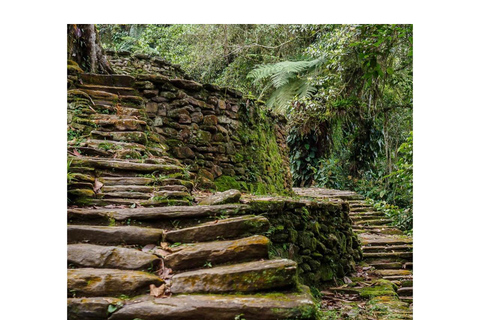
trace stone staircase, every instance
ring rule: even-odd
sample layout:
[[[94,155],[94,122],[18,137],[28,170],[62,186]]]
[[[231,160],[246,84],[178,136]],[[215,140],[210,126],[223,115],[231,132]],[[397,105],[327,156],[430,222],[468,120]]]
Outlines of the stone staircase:
[[[164,149],[148,126],[143,101],[134,88],[134,77],[122,75],[110,75],[80,74],[78,88],[69,91],[69,103],[83,106],[75,109],[73,121],[79,131],[89,132],[88,137],[69,141],[68,150],[70,154],[69,161],[74,183],[69,184],[69,194],[76,204],[103,206],[107,205],[144,206],[189,205],[192,199],[190,195],[193,185],[189,180],[189,173],[181,166],[179,161],[168,156]]]
[[[371,298],[390,311],[377,314],[379,318],[391,316],[394,312],[398,319],[412,319],[413,293],[413,241],[411,237],[406,236],[398,229],[390,225],[392,221],[364,201],[363,197],[353,192],[318,188],[295,188],[294,191],[300,196],[341,201],[345,201],[349,203],[353,229],[357,234],[362,244],[363,262],[357,268],[357,273],[349,276],[350,283],[343,286],[330,288],[322,292],[324,301],[323,306],[327,307],[331,301],[354,301],[358,299]],[[345,306],[337,303],[337,308]],[[386,294],[389,298],[381,297]]]
[[[87,138],[77,138],[69,142],[69,185],[68,196],[71,201],[68,210],[68,319],[75,319],[298,319],[314,319],[316,311],[315,303],[307,287],[299,286],[297,278],[297,263],[288,259],[269,259],[269,239],[263,235],[269,228],[268,218],[249,214],[248,205],[238,204],[214,205],[192,205],[191,191],[193,186],[188,173],[176,160],[168,157],[158,141],[153,142],[144,113],[143,99],[137,95],[133,83],[134,79],[130,76],[81,74],[78,87],[69,91],[69,103],[74,104],[74,129],[89,132]]]

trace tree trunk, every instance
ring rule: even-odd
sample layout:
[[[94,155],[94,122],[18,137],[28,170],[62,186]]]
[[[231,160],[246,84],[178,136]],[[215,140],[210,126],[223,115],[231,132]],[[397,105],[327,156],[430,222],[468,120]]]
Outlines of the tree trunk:
[[[68,38],[68,59],[73,60],[79,64],[79,65],[84,71],[94,73],[105,73],[110,74],[114,73],[108,61],[101,45],[98,33],[94,24],[78,25],[72,24],[67,26]]]

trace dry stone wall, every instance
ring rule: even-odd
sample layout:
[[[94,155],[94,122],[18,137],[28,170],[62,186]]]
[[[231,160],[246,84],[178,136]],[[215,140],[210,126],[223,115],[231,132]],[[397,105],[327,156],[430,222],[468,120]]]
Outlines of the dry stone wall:
[[[127,53],[110,53],[110,60],[116,72],[135,76],[135,87],[146,100],[145,110],[148,117],[148,124],[168,148],[170,155],[180,160],[192,172],[196,174],[197,182],[200,187],[222,191],[233,188],[261,194],[283,192],[291,190],[291,175],[289,171],[288,152],[286,141],[286,120],[282,117],[269,114],[264,107],[253,100],[245,97],[238,91],[209,84],[202,84],[192,80],[177,66],[173,65],[162,59],[145,55],[131,55]]]

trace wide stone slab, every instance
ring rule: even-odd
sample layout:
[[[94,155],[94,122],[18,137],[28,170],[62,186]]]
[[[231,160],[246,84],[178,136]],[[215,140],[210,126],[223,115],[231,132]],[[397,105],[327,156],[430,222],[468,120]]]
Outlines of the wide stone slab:
[[[94,74],[84,73],[80,75],[80,77],[84,83],[88,84],[92,84],[105,86],[126,87],[132,87],[135,82],[135,78],[125,75],[106,75]]]
[[[166,299],[145,297],[144,301],[136,303],[128,303],[122,308],[112,314],[110,320],[130,320],[136,318],[146,320],[179,319],[214,320],[232,320],[237,319],[260,320],[303,319],[315,319],[315,303],[307,288],[304,288],[303,292],[299,293],[273,294],[239,295],[181,295]]]
[[[80,268],[82,269],[68,269],[68,279],[67,284],[69,297],[76,296],[92,297],[111,296],[118,296],[122,294],[129,295],[134,295],[148,293],[150,284],[158,286],[165,282],[160,278],[150,273],[138,271],[111,269]]]
[[[240,191],[235,189],[231,189],[223,192],[219,192],[213,195],[209,196],[201,201],[200,201],[199,205],[218,205],[230,203],[235,203],[239,201],[241,196],[241,192]]]
[[[268,258],[268,250],[269,240],[265,237],[259,235],[236,240],[224,241],[220,241],[183,245],[181,250],[165,257],[165,264],[175,271],[179,270],[194,269],[204,267],[206,263],[213,265],[227,263],[231,261],[239,262],[263,259]]]
[[[158,243],[162,238],[163,230],[154,228],[148,228],[129,226],[122,227],[102,226],[69,225],[67,228],[67,238],[69,243],[83,242],[88,241],[89,243],[102,244],[135,244],[142,245]]]
[[[248,205],[220,205],[218,206],[173,206],[157,208],[134,208],[120,209],[116,208],[108,209],[71,209],[67,210],[69,220],[70,219],[79,219],[112,218],[120,221],[129,219],[144,220],[170,219],[175,218],[189,218],[212,217],[224,215],[240,215],[245,214],[249,207]]]
[[[89,244],[71,244],[67,246],[67,257],[68,263],[78,267],[112,268],[136,270],[145,270],[149,268],[153,268],[158,266],[160,260],[157,256],[134,249],[110,246],[104,246]]]
[[[154,164],[135,162],[126,161],[110,160],[98,158],[78,157],[72,157],[67,160],[72,161],[72,165],[77,166],[81,166],[98,168],[105,169],[114,169],[134,171],[145,172],[152,172],[157,171],[161,173],[176,173],[183,172],[182,168],[174,165]]]
[[[288,287],[292,287],[295,283],[297,263],[287,259],[276,260],[256,261],[193,271],[186,272],[174,275],[172,279],[172,285],[171,289],[172,293],[209,293],[232,292],[246,292],[261,291]]]
[[[115,305],[120,304],[122,300],[116,298],[108,297],[96,297],[92,298],[67,298],[67,318],[70,320],[99,320],[108,319],[108,307],[111,305]]]
[[[209,241],[220,239],[236,238],[250,234],[260,234],[266,232],[269,227],[269,223],[268,219],[262,216],[255,216],[245,216],[223,219],[205,223],[192,227],[169,231],[165,235],[165,241],[174,243],[179,242],[183,243]]]

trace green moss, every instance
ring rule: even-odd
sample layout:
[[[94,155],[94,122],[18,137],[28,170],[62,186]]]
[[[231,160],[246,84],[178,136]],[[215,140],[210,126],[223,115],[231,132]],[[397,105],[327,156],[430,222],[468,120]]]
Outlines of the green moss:
[[[372,298],[382,296],[397,296],[394,285],[389,281],[382,279],[375,281],[374,286],[362,288],[359,293],[362,298]]]
[[[222,176],[214,180],[214,183],[217,189],[217,191],[221,191],[222,192],[231,189],[244,190],[241,185],[234,177],[226,176]]]

